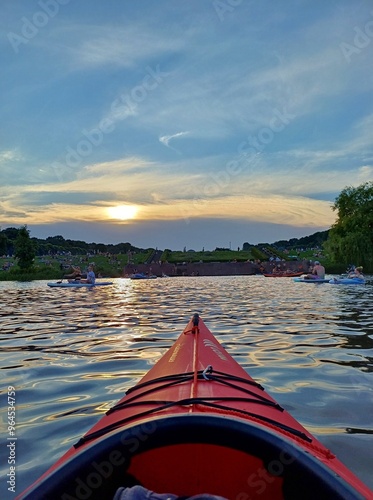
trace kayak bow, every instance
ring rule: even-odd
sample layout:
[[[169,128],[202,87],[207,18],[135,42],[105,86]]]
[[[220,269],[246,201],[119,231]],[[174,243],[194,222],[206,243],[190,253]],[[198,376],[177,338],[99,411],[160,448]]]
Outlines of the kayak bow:
[[[353,278],[334,278],[329,281],[330,284],[339,284],[354,285],[365,284],[365,280],[364,278],[360,278],[357,277]]]
[[[200,493],[208,493],[234,500],[265,499],[356,499],[373,498],[373,493],[319,441],[314,437],[255,382],[220,344],[196,313],[173,345],[140,381],[114,407],[38,480],[17,499],[112,499],[118,487],[139,484],[158,493],[173,493],[180,496],[191,496]]]

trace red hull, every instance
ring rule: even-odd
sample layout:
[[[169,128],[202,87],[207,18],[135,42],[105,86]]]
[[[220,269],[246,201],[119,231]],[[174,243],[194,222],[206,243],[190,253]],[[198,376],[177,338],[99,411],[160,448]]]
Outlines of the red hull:
[[[258,385],[226,351],[211,333],[201,319],[192,319],[176,342],[134,388],[73,447],[28,490],[18,498],[75,498],[89,490],[89,498],[111,498],[116,488],[121,485],[130,485],[132,480],[154,491],[189,496],[204,492],[220,495],[230,499],[325,498],[373,498],[373,493],[330,452]]]
[[[288,273],[280,273],[276,274],[276,273],[269,274],[269,273],[263,275],[266,277],[274,277],[272,278],[281,277],[297,277],[302,275],[303,273],[304,275],[304,271],[300,272]]]

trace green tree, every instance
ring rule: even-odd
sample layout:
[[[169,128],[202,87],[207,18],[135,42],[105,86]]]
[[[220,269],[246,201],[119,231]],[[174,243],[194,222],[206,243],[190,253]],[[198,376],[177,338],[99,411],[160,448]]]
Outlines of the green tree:
[[[363,266],[368,271],[373,271],[373,182],[367,182],[357,187],[346,187],[336,199],[332,209],[338,212],[337,220],[330,230],[328,239],[325,244],[325,249],[329,254],[332,261],[342,263],[346,265],[350,263]]]
[[[7,254],[7,250],[8,240],[7,236],[1,231],[0,232],[0,255],[4,255]]]
[[[18,235],[15,242],[15,256],[18,260],[18,265],[22,271],[26,271],[31,269],[33,264],[34,259],[36,254],[34,244],[30,237],[29,232],[26,226],[22,226],[18,231]]]

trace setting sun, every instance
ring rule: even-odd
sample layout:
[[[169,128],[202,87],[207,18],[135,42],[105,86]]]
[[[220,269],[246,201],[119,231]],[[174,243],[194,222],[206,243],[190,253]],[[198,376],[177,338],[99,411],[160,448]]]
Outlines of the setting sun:
[[[137,207],[136,207],[132,205],[118,205],[120,206],[111,207],[107,208],[107,212],[110,217],[113,218],[121,220],[126,220],[135,218],[136,215],[138,211]]]

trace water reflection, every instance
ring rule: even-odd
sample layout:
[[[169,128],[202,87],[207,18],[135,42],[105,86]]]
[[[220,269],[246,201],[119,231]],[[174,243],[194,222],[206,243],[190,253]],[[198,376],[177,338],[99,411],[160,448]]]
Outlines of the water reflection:
[[[9,384],[17,389],[18,483],[19,491],[40,474],[108,410],[161,356],[183,329],[192,314],[197,311],[225,348],[286,408],[328,446],[333,448],[342,460],[372,487],[373,445],[372,428],[373,288],[370,281],[365,287],[348,287],[327,285],[309,286],[285,278],[277,280],[248,276],[212,278],[207,277],[162,279],[145,281],[115,280],[113,287],[90,289],[49,289],[45,282],[19,283],[0,283],[1,357],[0,365],[4,392]],[[0,456],[4,458],[5,449],[0,449]]]

